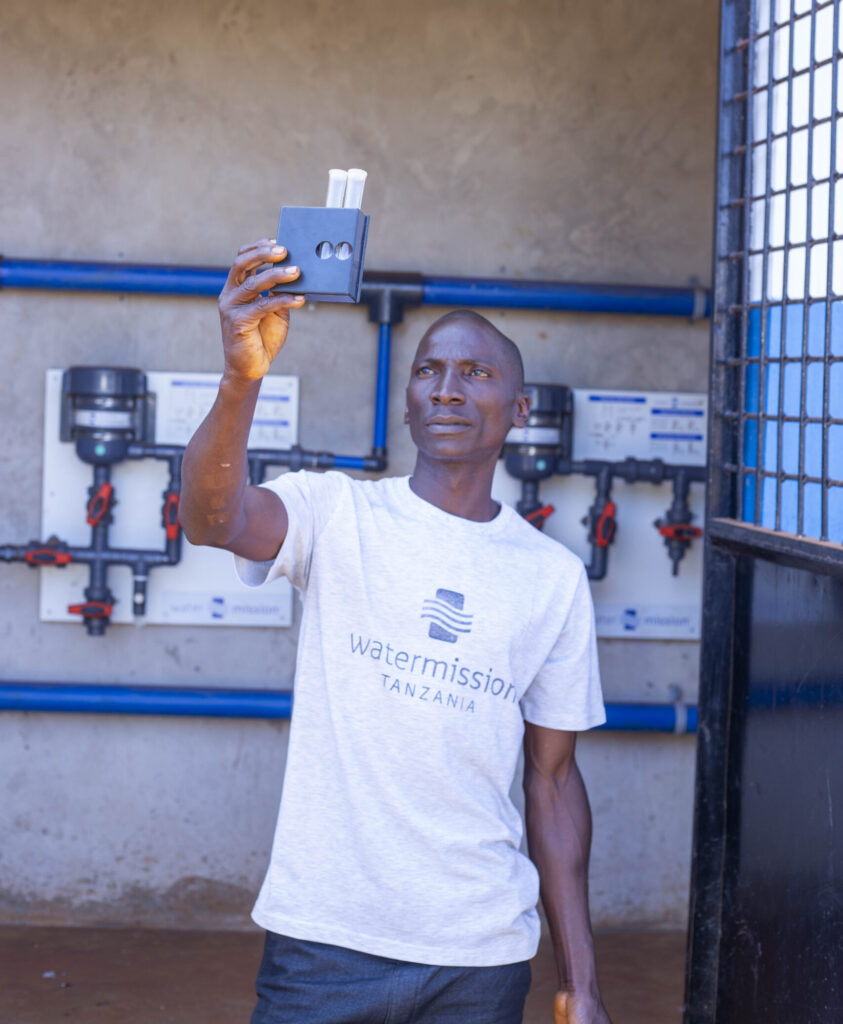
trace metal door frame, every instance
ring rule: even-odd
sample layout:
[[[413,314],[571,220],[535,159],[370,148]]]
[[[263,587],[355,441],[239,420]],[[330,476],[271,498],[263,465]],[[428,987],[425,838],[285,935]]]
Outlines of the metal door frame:
[[[746,652],[739,603],[741,560],[758,558],[843,579],[843,545],[759,525],[760,486],[754,491],[755,509],[746,509],[744,479],[753,472],[760,483],[761,467],[745,464],[745,433],[754,419],[759,436],[765,420],[765,406],[759,404],[754,415],[748,411],[746,387],[748,363],[758,362],[763,373],[767,301],[766,288],[759,303],[750,303],[749,281],[752,150],[753,68],[754,34],[756,0],[722,0],[721,15],[717,171],[711,356],[709,458],[705,544],[703,618],[691,895],[684,1024],[714,1024],[717,1014],[721,926],[729,823],[740,803],[732,769],[739,754],[734,742],[744,708],[740,667]],[[828,478],[828,427],[831,422],[828,400],[831,316],[831,287],[826,295],[823,488],[841,484]],[[750,308],[759,309],[762,322],[759,358],[753,360],[748,347]],[[834,6],[834,41],[839,27],[841,0],[817,1],[809,16],[814,18],[818,7]],[[779,448],[775,526],[780,527],[780,500],[783,475]],[[769,243],[770,174],[767,164],[765,246]],[[831,57],[833,104],[837,94],[838,52]],[[785,321],[789,299],[786,267],[781,305]],[[831,160],[835,151],[836,111],[831,109]],[[804,451],[800,450],[798,487],[806,481]],[[832,225],[835,175],[832,167],[829,180]],[[803,300],[807,350],[809,290]],[[810,86],[813,90],[814,58],[812,21]],[[800,432],[805,426],[805,390],[803,385]],[[798,532],[803,527],[803,500],[800,492]],[[770,152],[772,114],[768,111],[767,145]],[[826,495],[823,491],[823,531],[827,530]],[[791,120],[788,116],[786,144],[790,153]],[[831,235],[829,239],[828,276],[831,281]],[[794,0],[790,0],[790,14],[794,18]],[[790,239],[785,228],[785,251]],[[773,45],[769,45],[771,72]],[[783,341],[779,360],[784,363]]]

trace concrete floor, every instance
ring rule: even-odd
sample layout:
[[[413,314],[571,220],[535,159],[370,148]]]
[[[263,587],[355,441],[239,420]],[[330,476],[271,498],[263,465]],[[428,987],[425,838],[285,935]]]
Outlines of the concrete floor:
[[[200,932],[78,928],[0,927],[0,1024],[55,1024],[67,1020],[92,1024],[246,1024],[253,1004],[252,984],[262,950],[262,933]],[[597,956],[604,998],[614,1024],[680,1024],[683,992],[685,937],[681,932],[616,931],[597,934]],[[555,979],[549,943],[543,943],[533,965],[533,980],[523,1024],[550,1024]]]

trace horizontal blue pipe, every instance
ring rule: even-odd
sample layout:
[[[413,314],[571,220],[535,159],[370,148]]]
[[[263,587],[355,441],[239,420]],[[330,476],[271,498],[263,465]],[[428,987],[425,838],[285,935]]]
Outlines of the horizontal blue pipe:
[[[445,306],[489,306],[503,308],[581,312],[657,315],[690,317],[710,314],[710,298],[706,292],[701,308],[696,307],[702,296],[693,288],[662,287],[534,281],[505,281],[490,279],[451,278],[425,278],[423,285],[423,303]]]
[[[140,714],[277,719],[289,718],[292,706],[291,692],[136,686],[103,684],[19,683],[0,683],[0,710]]]
[[[0,287],[30,288],[60,290],[100,291],[172,295],[218,296],[225,282],[228,271],[224,268],[89,262],[13,259],[4,257],[0,263]]]
[[[0,684],[0,710],[17,711],[109,713],[277,719],[289,719],[292,709],[292,693],[288,691],[266,691],[112,685],[8,682]],[[607,705],[607,723],[599,728],[608,730],[676,732],[676,710],[673,705],[611,704]],[[687,732],[696,732],[697,712],[695,707],[687,707]]]
[[[333,464],[335,468],[364,470],[366,467],[366,461],[364,457],[335,455],[333,458]]]
[[[677,707],[672,704],[640,704],[606,703],[607,722],[598,728],[602,730],[627,731],[642,731],[694,733],[697,731],[697,706],[683,706],[685,721],[683,729],[681,720],[677,731]]]
[[[706,292],[702,303],[700,289],[606,284],[595,284],[540,281],[520,281],[449,277],[423,279],[422,303],[449,306],[486,306],[505,308],[582,312],[658,315],[689,317],[710,314],[710,296]],[[92,291],[193,296],[217,296],[225,283],[228,268],[6,258],[0,260],[0,287]]]

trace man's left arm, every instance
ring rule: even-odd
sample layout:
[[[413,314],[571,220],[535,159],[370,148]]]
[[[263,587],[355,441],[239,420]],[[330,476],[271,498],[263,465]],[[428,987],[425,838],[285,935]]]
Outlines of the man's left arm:
[[[574,757],[576,733],[546,728],[525,721],[525,756],[524,787],[526,802],[526,828],[530,855],[540,875],[540,894],[550,929],[559,979],[554,1011],[555,1024],[611,1024],[599,994],[588,905],[588,867],[591,838],[591,816],[585,787]]]

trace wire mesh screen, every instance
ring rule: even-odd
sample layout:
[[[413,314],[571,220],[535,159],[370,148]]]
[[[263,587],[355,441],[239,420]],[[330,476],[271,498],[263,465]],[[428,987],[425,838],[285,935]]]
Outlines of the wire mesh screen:
[[[735,37],[724,56],[721,103],[721,229],[718,234],[718,297],[731,341],[722,353],[724,394],[721,415],[731,422],[733,443],[724,446],[724,470],[733,477],[730,502],[737,519],[787,533],[843,543],[843,124],[843,27],[839,0],[757,0],[742,8],[750,29],[747,37]],[[728,122],[724,141],[723,110]]]

